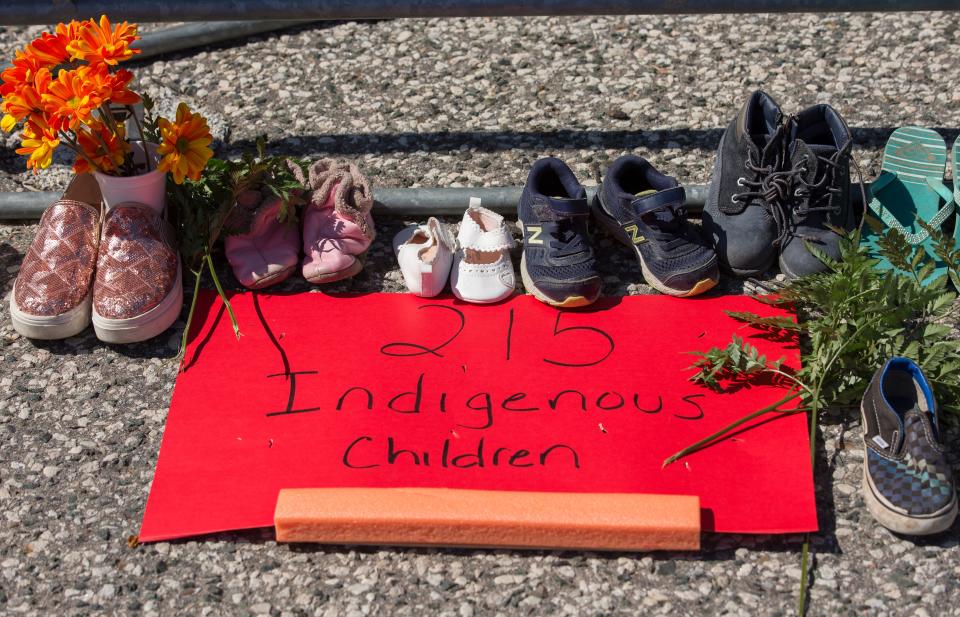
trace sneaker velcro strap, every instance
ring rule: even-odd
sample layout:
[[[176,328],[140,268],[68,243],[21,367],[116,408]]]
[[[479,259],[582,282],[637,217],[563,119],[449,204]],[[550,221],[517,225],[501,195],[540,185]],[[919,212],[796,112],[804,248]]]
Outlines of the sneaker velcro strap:
[[[637,198],[630,203],[630,207],[637,216],[642,216],[651,212],[668,208],[678,208],[683,206],[685,202],[685,192],[684,187],[678,186],[672,188],[657,192],[653,194]]]
[[[565,198],[547,197],[549,207],[554,214],[565,217],[584,216],[589,216],[589,208],[586,198]]]

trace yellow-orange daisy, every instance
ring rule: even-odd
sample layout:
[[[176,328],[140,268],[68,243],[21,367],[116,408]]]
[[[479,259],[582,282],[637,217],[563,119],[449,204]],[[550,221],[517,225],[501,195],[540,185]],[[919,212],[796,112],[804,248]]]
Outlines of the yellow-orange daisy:
[[[203,169],[213,153],[209,146],[213,142],[206,119],[202,115],[192,113],[186,104],[181,102],[177,109],[175,123],[161,117],[158,121],[160,141],[157,152],[161,157],[157,170],[171,172],[175,183],[180,184],[187,178],[198,180]]]
[[[29,120],[22,131],[21,147],[15,150],[17,154],[28,155],[27,167],[33,169],[35,173],[50,166],[54,149],[60,144],[55,132],[47,125],[41,121]]]
[[[82,78],[91,84],[91,88],[102,103],[108,102],[123,105],[132,105],[140,101],[140,96],[127,88],[133,78],[133,74],[124,68],[112,72],[103,64],[82,66],[77,69]]]
[[[54,33],[44,32],[36,39],[27,46],[26,51],[33,54],[42,65],[49,68],[68,62],[71,58],[71,54],[66,47],[75,39],[79,31],[80,22],[72,21],[68,24],[59,23]]]
[[[67,45],[67,49],[71,54],[72,58],[85,60],[91,64],[102,63],[113,65],[128,59],[141,51],[130,47],[131,43],[139,38],[137,34],[137,25],[125,22],[112,26],[106,15],[102,15],[99,24],[92,19],[82,24],[75,39]]]
[[[80,124],[91,122],[93,111],[99,107],[102,101],[97,92],[95,84],[85,77],[84,71],[76,70],[61,70],[56,79],[52,80],[42,98],[45,112],[50,116],[50,124],[57,131],[67,128],[75,131]]]
[[[21,85],[18,89],[10,92],[4,96],[0,109],[5,114],[0,121],[0,128],[9,133],[21,119],[30,116],[41,116],[44,108],[42,97],[43,93],[47,92],[51,78],[49,71],[45,68],[38,71],[33,83]]]
[[[25,86],[34,82],[38,72],[43,66],[38,57],[27,49],[22,50],[16,50],[12,65],[4,69],[0,75],[0,79],[3,83],[0,87],[0,96],[5,97]]]

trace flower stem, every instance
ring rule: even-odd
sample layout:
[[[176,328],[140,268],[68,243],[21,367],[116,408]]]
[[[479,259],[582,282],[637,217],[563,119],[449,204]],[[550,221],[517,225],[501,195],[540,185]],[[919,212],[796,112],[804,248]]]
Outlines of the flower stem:
[[[812,473],[815,468],[815,445],[817,421],[821,403],[820,399],[823,385],[833,365],[847,346],[857,338],[866,326],[873,324],[873,319],[869,323],[859,325],[849,339],[840,346],[826,362],[813,389],[810,414],[809,436],[811,469]],[[810,550],[810,533],[806,533],[804,541],[801,559],[801,575],[800,586],[797,603],[797,617],[803,617],[806,609],[806,601],[808,577],[807,568]]]
[[[808,567],[810,551],[809,552],[810,540],[810,534],[806,532],[802,548],[800,592],[798,597],[797,608],[797,617],[804,617],[806,606],[806,596],[808,573]]]
[[[109,107],[109,103],[103,103],[98,109],[103,120],[109,127],[112,132],[118,137],[119,137],[118,125]]]
[[[794,376],[784,371],[778,370],[780,369],[767,368],[766,371],[779,375],[787,379],[793,383],[798,387],[804,389],[808,394],[812,394],[812,392],[808,386],[800,381]]]
[[[792,390],[788,395],[776,402],[741,418],[727,425],[711,435],[700,440],[665,459],[662,465],[662,469],[685,456],[704,448],[741,425],[766,413],[776,412],[788,415],[806,410],[802,408],[790,410],[780,410],[779,407],[799,397],[800,393]]]
[[[192,299],[185,327],[182,335],[179,352],[177,357],[180,361],[180,371],[182,372],[186,369],[184,364],[187,341],[188,337],[194,315],[199,293],[199,289],[203,270],[201,268],[193,272],[195,276],[195,281]]]
[[[70,138],[70,137],[66,132],[61,130],[60,133],[62,142],[73,150],[87,162],[91,169],[103,173],[108,173],[101,169],[90,159],[77,142]]]
[[[219,295],[224,303],[226,307],[231,320],[232,326],[237,340],[239,340],[241,336],[237,320],[231,305],[217,277],[209,250],[204,255],[204,259],[206,262],[212,278]]]
[[[144,151],[146,169],[147,173],[151,171],[150,155],[146,146],[147,144],[147,139],[143,130],[143,126],[138,118],[134,106],[126,106],[132,117],[137,127],[139,137],[142,143]]]
[[[112,133],[119,139],[120,135],[119,127],[109,105],[109,102],[103,104],[98,109],[103,120],[109,127]],[[135,170],[125,156],[124,159],[124,172],[130,175],[134,175]]]
[[[810,543],[811,535],[809,532],[805,534],[802,548],[801,563],[801,577],[797,605],[797,613],[798,617],[804,617],[806,606],[806,602],[808,579],[808,567],[810,552]],[[811,464],[811,472],[815,464],[815,443],[817,420],[819,408],[819,398],[820,386],[822,383],[822,379],[813,393],[813,399],[811,404],[810,417],[810,428],[809,433]]]

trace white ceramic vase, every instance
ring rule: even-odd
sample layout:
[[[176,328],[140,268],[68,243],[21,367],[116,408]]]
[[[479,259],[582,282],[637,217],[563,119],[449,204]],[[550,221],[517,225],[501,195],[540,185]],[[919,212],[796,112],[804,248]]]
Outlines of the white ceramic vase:
[[[157,171],[157,163],[156,144],[147,143],[146,148],[150,156],[150,171],[134,176],[125,177],[109,175],[99,172],[93,172],[100,187],[105,205],[107,209],[125,202],[133,202],[147,205],[161,214],[165,208],[166,186],[166,172]],[[142,167],[145,161],[144,150],[144,142],[134,140],[131,144],[135,164]]]

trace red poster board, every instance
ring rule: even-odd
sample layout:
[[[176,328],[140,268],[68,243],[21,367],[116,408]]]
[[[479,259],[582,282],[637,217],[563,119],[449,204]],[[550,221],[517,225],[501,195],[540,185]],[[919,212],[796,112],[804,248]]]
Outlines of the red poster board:
[[[704,531],[779,534],[817,529],[806,420],[803,414],[763,419],[733,437],[663,469],[660,464],[669,455],[738,418],[782,398],[785,390],[775,385],[745,386],[723,395],[689,382],[690,351],[726,344],[736,331],[773,358],[787,356],[786,367],[799,367],[796,344],[762,337],[727,316],[724,310],[749,310],[768,315],[785,313],[744,296],[698,299],[643,296],[604,299],[587,311],[558,311],[524,295],[495,306],[473,306],[450,298],[422,299],[406,294],[327,295],[319,293],[280,295],[241,293],[231,298],[243,335],[238,343],[217,295],[202,294],[183,372],[178,376],[140,536],[142,542],[271,525],[280,488],[335,487],[429,487],[502,490],[699,495]]]

